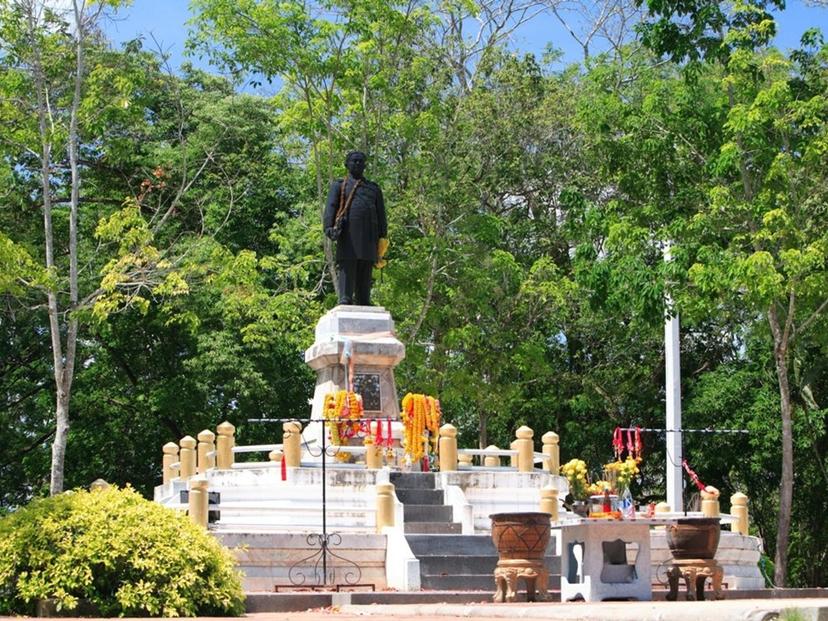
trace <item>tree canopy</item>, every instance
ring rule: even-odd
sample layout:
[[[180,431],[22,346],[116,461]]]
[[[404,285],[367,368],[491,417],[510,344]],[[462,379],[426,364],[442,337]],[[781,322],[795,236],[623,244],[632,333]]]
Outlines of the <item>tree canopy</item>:
[[[685,454],[704,480],[728,493],[745,490],[779,584],[827,585],[828,445],[828,318],[828,48],[817,30],[804,31],[799,48],[785,54],[772,46],[778,2],[621,2],[608,14],[581,13],[583,60],[566,67],[516,50],[509,35],[529,20],[565,19],[564,2],[546,9],[536,2],[394,0],[298,2],[194,0],[190,52],[208,57],[222,72],[213,73],[187,65],[174,73],[138,39],[116,49],[99,30],[100,12],[118,6],[76,3],[86,11],[62,13],[37,0],[13,0],[0,7],[0,419],[0,507],[16,507],[41,494],[103,478],[148,494],[160,478],[160,446],[227,419],[237,426],[240,444],[279,440],[270,429],[246,422],[266,415],[307,417],[314,376],[302,360],[319,316],[335,304],[333,255],[320,226],[328,183],[343,174],[344,154],[355,147],[369,153],[367,176],[382,186],[389,214],[389,265],[375,277],[374,300],[392,313],[407,356],[396,372],[399,390],[436,394],[465,446],[508,445],[519,425],[559,432],[564,456],[585,458],[595,466],[611,459],[611,434],[616,426],[662,427],[664,405],[663,318],[680,314],[684,426],[747,429],[748,435],[686,435]],[[645,436],[647,457],[635,490],[644,500],[664,497],[664,437]],[[246,75],[279,81],[274,98],[251,94],[241,87]],[[65,457],[53,453],[56,432],[65,439]],[[57,486],[55,462],[66,460]]]

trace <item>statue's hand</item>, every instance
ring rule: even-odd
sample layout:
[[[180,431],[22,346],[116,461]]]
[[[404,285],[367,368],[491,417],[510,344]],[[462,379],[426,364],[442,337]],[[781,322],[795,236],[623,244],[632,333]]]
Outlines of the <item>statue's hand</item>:
[[[388,248],[389,244],[389,240],[386,238],[380,238],[378,242],[377,254],[378,258],[374,265],[378,269],[382,269],[386,266],[387,262],[384,258]]]

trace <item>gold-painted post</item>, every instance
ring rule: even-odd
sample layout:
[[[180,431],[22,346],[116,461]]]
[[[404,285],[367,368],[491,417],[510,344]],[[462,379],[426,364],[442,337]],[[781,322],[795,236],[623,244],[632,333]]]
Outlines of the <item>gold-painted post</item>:
[[[439,433],[440,437],[439,442],[439,463],[440,471],[456,471],[458,467],[457,434],[457,428],[450,424],[445,424],[440,427]]]
[[[473,467],[473,455],[464,453],[460,453],[458,456],[458,466],[462,465],[463,466]]]
[[[179,476],[179,466],[172,465],[179,462],[179,448],[177,444],[173,442],[169,442],[162,447],[163,459],[162,463],[163,467],[163,483],[167,484],[171,481]]]
[[[747,536],[749,531],[748,497],[740,492],[731,496],[731,513],[737,520],[731,524],[731,530]]]
[[[196,474],[196,449],[197,441],[190,436],[186,436],[179,441],[180,449],[180,477],[183,479],[188,479]]]
[[[485,467],[492,467],[496,468],[501,466],[501,461],[499,456],[495,455],[486,455],[483,461]],[[485,449],[495,451],[499,450],[497,446],[493,445],[490,445]]]
[[[543,463],[543,467],[545,471],[555,474],[559,474],[560,470],[560,459],[559,436],[555,432],[549,431],[542,436],[542,452],[546,457]]]
[[[559,519],[558,494],[558,489],[548,485],[540,490],[540,511],[551,514],[551,522],[557,522]]]
[[[208,503],[207,480],[204,475],[198,475],[192,477],[189,481],[188,513],[193,522],[206,528],[208,521]]]
[[[197,461],[197,470],[199,474],[204,474],[209,470],[215,468],[215,435],[212,431],[205,429],[198,434]]]
[[[234,462],[234,456],[233,449],[235,445],[235,426],[226,421],[218,425],[217,430],[218,436],[216,440],[216,465],[218,469],[232,469]]]
[[[283,423],[283,443],[284,457],[287,467],[299,467],[301,460],[301,423],[294,421]]]
[[[284,456],[283,452],[279,450],[273,450],[268,453],[269,460],[275,464],[280,465],[282,460]]]
[[[376,531],[380,534],[385,526],[395,526],[394,511],[394,485],[390,483],[381,483],[376,486],[377,495],[376,502]]]
[[[367,469],[378,469],[382,467],[382,461],[379,448],[375,444],[375,439],[368,434],[364,440],[364,444],[366,451],[365,463]]]
[[[659,514],[671,513],[671,506],[666,502],[663,501],[656,504],[654,512],[656,517],[659,517]],[[658,529],[666,530],[667,526],[659,526]],[[663,515],[660,517],[664,517]]]
[[[700,494],[702,499],[701,506],[703,516],[711,518],[720,517],[720,513],[719,492],[710,492],[702,490]]]
[[[533,437],[534,433],[532,429],[527,426],[522,426],[516,430],[517,441],[516,439],[518,454],[518,470],[521,472],[532,472],[534,469],[534,452]]]
[[[90,484],[90,491],[103,491],[107,490],[110,486],[108,482],[103,479],[99,478]]]

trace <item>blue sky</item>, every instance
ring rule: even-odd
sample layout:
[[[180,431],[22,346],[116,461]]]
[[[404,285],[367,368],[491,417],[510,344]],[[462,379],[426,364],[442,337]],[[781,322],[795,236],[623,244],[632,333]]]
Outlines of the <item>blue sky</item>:
[[[146,47],[156,49],[154,38],[169,55],[173,67],[177,67],[185,60],[184,45],[187,34],[187,21],[190,16],[188,0],[134,0],[131,5],[119,11],[114,20],[107,24],[106,31],[113,40],[118,43],[140,36],[144,37]],[[581,52],[570,36],[551,15],[543,15],[536,18],[513,36],[513,46],[520,50],[541,54],[549,43],[564,51],[564,62],[581,60]],[[789,0],[787,9],[776,15],[779,32],[776,44],[783,49],[796,47],[802,33],[808,28],[816,26],[822,28],[823,32],[828,32],[828,9],[805,5],[801,0]],[[206,60],[190,59],[197,66],[208,67]]]

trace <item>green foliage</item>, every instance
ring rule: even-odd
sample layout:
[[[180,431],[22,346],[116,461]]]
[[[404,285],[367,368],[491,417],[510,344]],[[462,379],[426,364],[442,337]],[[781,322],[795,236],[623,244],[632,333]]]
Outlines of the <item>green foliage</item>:
[[[79,600],[86,600],[105,616],[152,616],[241,615],[244,609],[240,581],[232,555],[213,538],[182,514],[145,500],[133,490],[111,487],[100,491],[75,490],[47,499],[37,500],[0,520],[0,612],[7,614],[31,614],[37,600],[54,599],[59,611],[70,612],[78,606]]]
[[[462,444],[508,444],[520,424],[561,433],[564,459],[610,460],[610,436],[615,425],[663,426],[663,317],[677,311],[682,321],[682,388],[686,427],[746,427],[749,436],[687,436],[686,453],[703,479],[725,491],[747,490],[754,527],[773,553],[779,514],[780,397],[769,309],[791,328],[786,356],[793,414],[794,503],[789,575],[795,584],[826,584],[828,506],[819,489],[828,486],[826,418],[828,247],[824,224],[828,197],[828,51],[817,31],[805,32],[801,49],[785,55],[766,46],[775,26],[767,17],[778,2],[651,1],[641,37],[651,50],[634,45],[556,73],[498,43],[497,25],[477,39],[467,28],[489,17],[476,2],[209,0],[193,1],[192,47],[240,79],[248,72],[280,80],[279,92],[271,99],[235,92],[238,83],[186,65],[173,76],[135,40],[114,51],[99,33],[89,39],[81,105],[80,304],[69,314],[82,320],[67,458],[67,484],[76,486],[100,476],[148,493],[159,478],[159,446],[227,419],[236,425],[239,443],[278,442],[271,428],[247,424],[248,417],[306,417],[315,376],[302,359],[318,317],[335,303],[330,250],[318,223],[329,180],[342,175],[342,155],[355,147],[369,152],[368,176],[383,187],[389,218],[389,264],[374,283],[374,301],[391,311],[407,355],[396,371],[399,389],[440,395],[445,417],[460,429]],[[66,309],[66,104],[70,100],[71,28],[38,30],[53,111],[56,271],[46,274],[37,264],[43,254],[38,130],[32,104],[31,40],[15,12],[3,7],[0,33],[0,153],[0,425],[8,431],[0,448],[0,506],[17,506],[42,492],[50,454],[52,361],[42,290],[51,286]],[[662,438],[648,435],[639,496],[664,497]]]

